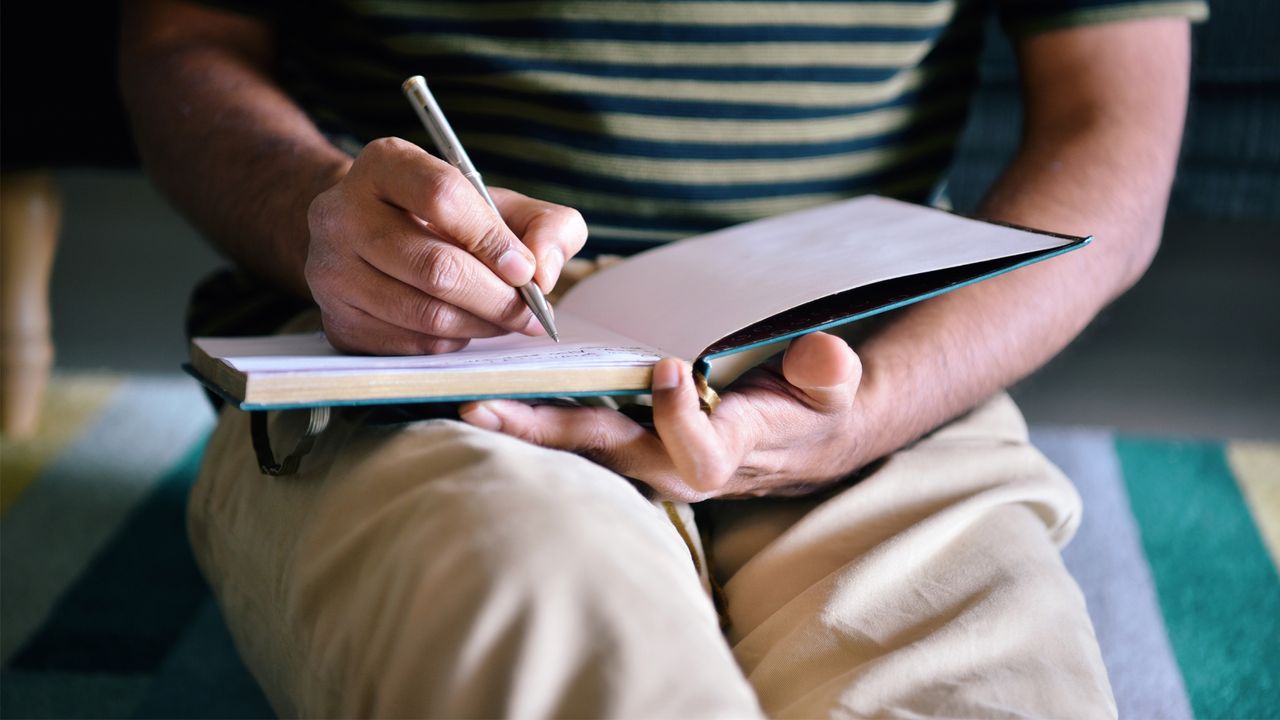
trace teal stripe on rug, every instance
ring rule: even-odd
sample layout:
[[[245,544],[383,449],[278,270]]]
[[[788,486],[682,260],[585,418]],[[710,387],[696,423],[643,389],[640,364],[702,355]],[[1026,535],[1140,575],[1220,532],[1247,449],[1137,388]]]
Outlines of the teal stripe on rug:
[[[1032,428],[1032,442],[1071,479],[1079,491],[1084,507],[1081,525],[1062,553],[1064,562],[1083,591],[1115,697],[1120,718],[1190,720],[1192,712],[1183,681],[1162,617],[1153,578],[1130,507],[1112,431],[1089,428]]]
[[[204,440],[193,446],[166,474],[56,603],[38,632],[9,660],[9,668],[26,671],[138,674],[155,674],[210,594],[198,571],[187,540],[185,525],[185,509],[188,492],[198,473],[205,445]]]
[[[0,706],[3,718],[48,719],[66,720],[74,718],[130,718],[137,705],[146,694],[151,678],[147,676],[123,676],[112,674],[25,672],[5,670],[0,675]]]
[[[133,712],[133,718],[160,720],[174,718],[222,720],[275,718],[275,714],[258,686],[241,661],[222,616],[211,597],[205,601],[181,639],[171,652],[147,689],[147,694]]]
[[[71,443],[58,454],[7,511],[0,529],[0,655],[6,663],[44,622],[50,610],[164,475],[209,433],[214,418],[199,387],[188,378],[174,375],[130,377],[101,412]]]
[[[1169,634],[1196,717],[1202,718],[1268,718],[1280,714],[1280,581],[1257,532],[1219,443],[1119,438],[1115,444],[1154,579]]]

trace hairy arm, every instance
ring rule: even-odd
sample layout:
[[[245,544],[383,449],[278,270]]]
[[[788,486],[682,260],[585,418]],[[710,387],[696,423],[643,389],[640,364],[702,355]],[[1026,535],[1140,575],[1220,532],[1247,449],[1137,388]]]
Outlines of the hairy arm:
[[[492,194],[503,217],[499,218],[453,166],[398,138],[374,139],[354,159],[332,145],[273,79],[274,30],[265,22],[176,0],[131,0],[125,3],[121,57],[121,84],[145,167],[158,185],[205,235],[246,269],[318,304],[329,341],[343,350],[388,354],[448,353],[473,339],[514,331],[537,335],[542,331],[513,288],[534,279],[549,292],[565,262],[583,246],[587,229],[578,212],[495,187]]]
[[[143,0],[124,3],[120,65],[121,85],[146,171],[169,198],[218,248],[250,270],[306,298],[310,292],[303,275],[308,246],[307,208],[315,197],[344,177],[353,159],[329,143],[309,119],[273,82],[274,45],[272,29],[262,21],[181,3]]]
[[[1062,30],[1029,37],[1018,45],[1025,108],[1023,141],[1015,158],[984,201],[980,213],[994,219],[1071,233],[1096,235],[1095,242],[1084,249],[960,290],[907,310],[857,349],[866,370],[861,389],[874,433],[872,446],[857,453],[871,458],[900,447],[1037,369],[1062,349],[1109,303],[1139,279],[1156,253],[1180,143],[1188,89],[1190,28],[1184,19],[1153,19]]]

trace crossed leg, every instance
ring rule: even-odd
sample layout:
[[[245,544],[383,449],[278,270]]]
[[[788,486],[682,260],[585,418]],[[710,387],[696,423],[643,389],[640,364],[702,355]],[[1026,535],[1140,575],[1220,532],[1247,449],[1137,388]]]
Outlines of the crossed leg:
[[[257,475],[244,413],[224,411],[190,504],[190,528],[198,559],[211,582],[242,654],[279,714],[291,716],[600,717],[756,717],[760,709],[722,637],[714,610],[697,574],[688,548],[665,512],[645,499],[628,481],[577,456],[543,449],[451,421],[430,421],[392,427],[370,427],[337,421],[318,441],[297,477],[273,478]],[[287,434],[288,415],[274,417],[272,433]]]
[[[336,421],[294,478],[258,476],[243,413],[224,412],[191,502],[191,538],[246,661],[281,715],[438,716],[742,717],[769,716],[1114,715],[1114,705],[1082,599],[1056,553],[1078,521],[1079,501],[1071,485],[1028,444],[1019,414],[1007,398],[1000,398],[894,457],[856,484],[802,500],[756,500],[714,504],[711,554],[726,588],[732,624],[727,644],[682,537],[668,517],[624,479],[586,460],[444,420],[381,428]],[[286,432],[287,414],[273,420],[273,432]]]
[[[734,653],[769,717],[1114,717],[1117,710],[1081,593],[1061,562],[1058,545],[1067,542],[1079,522],[1080,500],[1072,485],[1028,441],[1025,426],[1013,402],[1003,395],[894,456],[857,483],[810,498],[713,505],[711,553],[728,599]]]

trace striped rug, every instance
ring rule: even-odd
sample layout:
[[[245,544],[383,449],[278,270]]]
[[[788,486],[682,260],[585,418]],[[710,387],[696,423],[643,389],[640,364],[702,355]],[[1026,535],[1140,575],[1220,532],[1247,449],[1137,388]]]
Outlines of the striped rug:
[[[195,384],[182,377],[56,376],[48,395],[44,427],[33,441],[0,441],[0,647],[0,717],[269,717],[270,709],[239,661],[217,610],[194,566],[183,528],[183,505],[213,418]],[[1034,441],[1076,481],[1086,502],[1085,522],[1064,558],[1084,589],[1124,718],[1280,718],[1280,444],[1132,437],[1100,429],[1041,428],[1034,433]]]

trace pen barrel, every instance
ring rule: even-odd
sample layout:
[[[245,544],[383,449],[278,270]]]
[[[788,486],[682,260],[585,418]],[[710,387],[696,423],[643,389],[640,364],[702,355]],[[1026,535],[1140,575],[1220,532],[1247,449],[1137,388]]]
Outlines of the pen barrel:
[[[502,220],[502,215],[478,172],[473,165],[422,76],[414,76],[402,83],[402,89],[438,151],[448,162],[457,168]],[[517,289],[520,295],[552,339],[559,340],[551,309],[537,284],[532,280]]]
[[[433,95],[429,91],[424,78],[415,76],[404,82],[402,88],[438,151],[449,162],[457,167],[466,175],[476,172],[473,164]]]
[[[530,280],[530,282],[517,288],[520,295],[535,317],[553,339],[559,341],[558,333],[555,328],[553,313],[541,290],[534,280]]]
[[[464,171],[463,175],[480,194],[486,202],[498,215],[501,219],[501,213],[487,188],[479,172],[473,169],[469,171]]]

